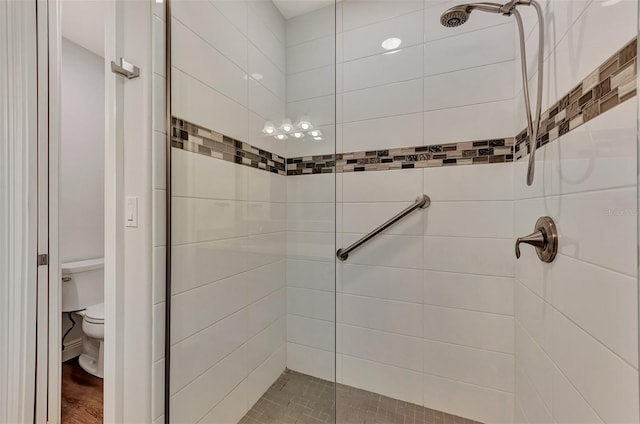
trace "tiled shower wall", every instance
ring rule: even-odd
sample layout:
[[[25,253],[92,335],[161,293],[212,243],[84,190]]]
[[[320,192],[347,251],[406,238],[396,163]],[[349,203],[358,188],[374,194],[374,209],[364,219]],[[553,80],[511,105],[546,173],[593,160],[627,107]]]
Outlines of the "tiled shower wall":
[[[515,163],[515,233],[519,236],[530,233],[538,216],[549,215],[556,220],[560,234],[559,254],[553,264],[541,264],[529,248],[516,263],[515,330],[515,421],[519,423],[548,422],[569,423],[638,422],[637,215],[636,167],[637,149],[637,99],[632,99],[610,110],[543,147],[537,154],[535,185],[531,187],[524,185],[528,156]],[[613,2],[596,0],[564,2],[543,1],[547,20],[543,111],[602,65],[615,51],[637,36],[637,2],[628,0]],[[524,18],[531,32],[527,46],[537,52],[537,33],[530,15]],[[530,69],[535,70],[534,55],[529,55]],[[518,119],[519,127],[525,127],[523,118]]]
[[[179,150],[173,148],[172,285],[172,329],[171,422],[237,422],[285,368],[285,204],[286,194],[285,177]],[[285,152],[282,144],[258,135],[265,120],[281,120],[285,109],[284,20],[270,1],[233,2],[225,1],[176,1],[172,1],[172,71],[173,113],[193,123],[219,131],[272,152]],[[157,138],[154,148],[156,168],[156,271],[154,343],[155,348],[153,417],[159,422],[163,419],[163,369],[164,271],[164,166],[164,105],[160,100],[164,97],[163,4],[158,4],[154,13],[154,92],[156,96],[154,122]]]
[[[487,422],[511,422],[513,407],[513,249],[513,164],[497,164],[484,166],[401,170],[287,177],[287,292],[288,296],[287,363],[291,369],[329,379],[333,377],[333,321],[338,318],[336,376],[340,382],[447,412]],[[455,2],[411,1],[396,2],[347,1],[337,5],[337,97],[336,132],[338,153],[511,137],[516,133],[513,110],[516,81],[513,72],[515,53],[513,21],[480,13],[457,31],[440,26],[439,14]],[[308,81],[320,80],[328,95],[333,65],[333,33],[326,22],[334,19],[333,7],[287,21],[288,59]],[[433,205],[386,231],[384,235],[350,256],[348,262],[338,265],[337,308],[334,319],[332,275],[335,249],[352,242],[405,207],[423,192],[431,197]],[[302,110],[310,116],[330,116],[333,111],[330,101],[323,107],[314,84],[309,81],[307,94],[297,94],[286,106],[290,116]],[[333,143],[287,141],[287,156],[333,153]],[[389,37],[401,37],[403,50],[387,55],[379,43]],[[334,212],[334,189],[338,204]]]

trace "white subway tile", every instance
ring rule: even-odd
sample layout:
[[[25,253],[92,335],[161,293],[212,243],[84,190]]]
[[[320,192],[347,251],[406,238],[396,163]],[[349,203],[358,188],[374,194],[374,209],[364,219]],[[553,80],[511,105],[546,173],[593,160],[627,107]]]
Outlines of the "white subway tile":
[[[335,368],[336,356],[334,352],[327,351],[297,344],[288,342],[287,345],[287,368],[299,372],[329,381],[335,381]]]
[[[343,124],[343,144],[342,149],[337,149],[338,152],[353,152],[373,150],[383,150],[392,148],[412,146],[420,146],[423,142],[423,118],[422,113],[411,114],[394,116],[362,121],[350,122]]]
[[[424,271],[424,303],[430,305],[464,309],[508,315],[514,315],[514,282],[512,278],[506,277],[486,276],[448,272]]]
[[[287,313],[290,314],[322,320],[331,322],[335,321],[335,293],[327,291],[314,290],[294,287],[287,287]]]
[[[453,34],[449,37],[424,43],[424,75],[428,76],[486,65],[515,60],[515,54],[514,44],[506,41],[514,36],[516,29],[514,23],[507,21],[499,25],[468,33]],[[473,15],[472,20],[478,17]]]
[[[514,98],[515,80],[512,62],[504,62],[474,68],[425,77],[424,82],[424,110],[426,111],[507,100]]]
[[[408,80],[410,81],[401,82],[345,93],[343,96],[343,118],[344,122],[348,122],[414,113],[421,111],[423,100],[422,91],[423,87],[423,83],[421,79]]]
[[[512,392],[514,384],[514,355],[473,348],[447,343],[424,340],[424,372],[430,374],[493,389]]]
[[[307,99],[333,95],[336,90],[336,74],[334,65],[330,65],[323,67],[288,75],[286,81],[286,97],[288,102],[300,101]]]
[[[422,346],[422,339],[386,332],[348,325],[342,325],[342,352],[347,355],[358,358],[395,366],[402,368],[421,372],[423,367]]]
[[[246,323],[247,319],[246,311],[240,311],[179,342],[172,345],[171,350],[172,365],[171,370],[171,393],[174,394],[204,373],[228,355],[239,355],[236,351],[247,339]],[[188,317],[184,310],[176,310],[173,318]]]
[[[450,201],[499,200],[513,200],[513,164],[507,163],[503,164],[493,164],[489,166],[465,166],[430,168],[424,170],[424,186],[425,192],[434,202],[452,200]]]
[[[460,416],[467,417],[484,422],[507,424],[513,422],[513,394],[431,375],[424,374],[424,407],[433,408]]]
[[[245,142],[248,138],[247,126],[248,122],[248,110],[243,106],[174,67],[172,75],[172,111],[173,115],[188,121],[219,132]]]
[[[452,237],[445,237],[425,236],[424,241],[424,268],[430,270],[501,276],[514,276],[513,249],[513,240],[507,239]]]
[[[330,35],[300,44],[295,45],[287,48],[287,73],[288,75],[317,68],[328,66],[334,66],[336,62],[335,52],[336,50],[336,37],[332,34]]]
[[[257,11],[252,7],[248,7],[248,30],[247,32],[249,41],[272,63],[281,71],[285,73],[286,67],[286,52],[284,44],[284,40],[280,40],[263,20],[264,16]],[[250,44],[250,52],[252,47]]]
[[[513,227],[510,219],[513,215],[514,204],[510,201],[478,201],[472,202],[462,201],[454,202],[433,202],[425,211],[424,219],[426,224],[424,228],[424,235],[471,237],[513,238]]]
[[[343,202],[405,202],[415,200],[423,191],[422,170],[411,169],[409,170],[399,170],[356,173],[343,173]]]
[[[419,304],[366,297],[350,295],[343,295],[343,323],[351,325],[411,336],[419,337],[422,333],[422,306]]]
[[[422,1],[418,0],[399,1],[379,0],[356,0],[343,3],[343,26],[345,31],[356,28],[372,24],[419,10],[422,10],[423,6]]]
[[[605,422],[635,422],[639,421],[638,412],[638,371],[622,360],[558,312],[554,310],[553,319],[553,348],[552,359],[582,395]]]
[[[371,25],[344,32],[342,37],[343,45],[343,58],[346,61],[379,53],[384,53],[385,49],[381,45],[383,41],[389,38],[397,38],[401,39],[402,43],[400,47],[407,47],[421,43],[423,23],[422,16],[422,11],[417,11]]]
[[[343,66],[343,90],[346,92],[403,81],[415,79],[422,77],[423,71],[423,49],[421,45],[415,45],[395,51],[353,60],[345,62]]]
[[[510,137],[523,128],[516,128],[514,121],[511,117],[513,113],[513,100],[506,100],[462,106],[452,108],[433,110],[424,113],[424,145],[430,145],[465,141],[482,140]]]
[[[248,91],[246,74],[244,70],[220,53],[200,37],[178,21],[175,21],[172,30],[172,65],[194,78],[244,106],[248,106]]]
[[[635,231],[629,231],[635,229],[637,224],[637,191],[635,187],[629,188],[562,196],[553,198],[554,208],[557,212],[554,216],[560,237],[558,248],[560,253],[633,276],[637,275],[637,255],[636,251],[637,243]]]
[[[396,300],[410,302],[420,302],[423,296],[422,277],[422,271],[415,269],[392,268],[386,267],[362,265],[358,265],[350,263],[344,263],[342,277],[342,292],[346,294],[350,294],[390,300]]]
[[[210,45],[212,46],[243,69],[247,69],[247,42],[244,36],[213,4],[209,2],[187,0],[176,2],[172,5],[171,14],[175,21],[179,21],[196,33]],[[181,46],[175,44],[175,40],[171,40],[175,45],[174,52]],[[179,65],[173,57],[173,65]],[[235,1],[226,3],[243,3]]]
[[[205,416],[211,408],[217,404],[241,382],[246,376],[245,355],[241,347],[207,371],[180,391],[171,396],[171,422],[197,422]]]
[[[247,390],[248,389],[247,380],[245,379],[237,386],[198,423],[205,424],[236,423],[247,413]]]
[[[424,337],[431,340],[457,344],[472,347],[506,353],[514,353],[513,317],[479,312],[424,305]]]
[[[346,355],[342,355],[342,368],[343,384],[375,392],[376,393],[415,404],[422,405],[422,374],[417,372],[406,369],[371,361],[361,359]]]
[[[323,262],[319,261],[299,260],[287,257],[287,268],[286,281],[287,287],[296,287],[334,292],[335,290],[335,261]]]

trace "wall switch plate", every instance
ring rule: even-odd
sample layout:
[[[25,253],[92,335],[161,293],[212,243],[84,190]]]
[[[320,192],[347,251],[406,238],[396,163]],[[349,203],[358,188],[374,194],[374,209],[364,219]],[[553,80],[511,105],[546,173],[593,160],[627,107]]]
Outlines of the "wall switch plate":
[[[127,197],[126,201],[125,210],[125,225],[128,227],[138,227],[138,197]]]

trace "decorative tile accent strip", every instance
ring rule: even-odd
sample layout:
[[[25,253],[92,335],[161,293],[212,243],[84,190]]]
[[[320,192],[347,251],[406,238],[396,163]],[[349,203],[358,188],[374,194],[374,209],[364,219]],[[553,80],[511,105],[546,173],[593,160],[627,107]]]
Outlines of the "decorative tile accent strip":
[[[326,173],[331,173],[335,165],[337,172],[351,172],[398,169],[404,169],[459,165],[496,163],[513,161],[512,150],[516,139],[508,138],[465,142],[426,146],[422,146],[347,153],[333,155],[313,156],[287,159],[287,175],[296,175]]]
[[[491,140],[471,141],[436,145],[300,157],[286,159],[248,144],[174,117],[172,121],[172,146],[181,149],[283,175],[301,175],[340,172],[354,172],[511,162],[526,156],[529,150],[529,142],[527,128],[514,137]],[[537,140],[537,148],[543,146],[636,95],[637,91],[637,38],[628,43],[589,75],[584,80],[541,115],[540,130]]]
[[[540,132],[537,138],[537,148],[543,146],[601,114],[636,95],[637,87],[637,38],[627,44],[587,77],[566,95],[541,115]],[[529,151],[529,138],[527,128],[516,135],[516,144],[514,154],[516,160],[525,156]]]
[[[273,153],[257,148],[249,144],[233,139],[215,131],[209,130],[173,116],[172,121],[172,147],[177,148],[204,155],[282,175],[286,175],[285,167],[286,159]]]

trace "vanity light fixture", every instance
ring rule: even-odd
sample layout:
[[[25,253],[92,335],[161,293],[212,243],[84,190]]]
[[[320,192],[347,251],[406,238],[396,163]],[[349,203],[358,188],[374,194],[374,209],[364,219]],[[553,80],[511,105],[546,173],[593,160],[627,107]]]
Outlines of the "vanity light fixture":
[[[265,122],[262,132],[267,135],[271,135],[275,133],[276,131],[276,129],[273,123],[269,121]]]
[[[297,125],[298,128],[305,131],[310,129],[311,128],[311,124],[308,118],[304,117],[302,117],[299,121]]]
[[[293,125],[290,119],[286,118],[282,121],[281,129],[285,132],[289,132],[293,130]]]

